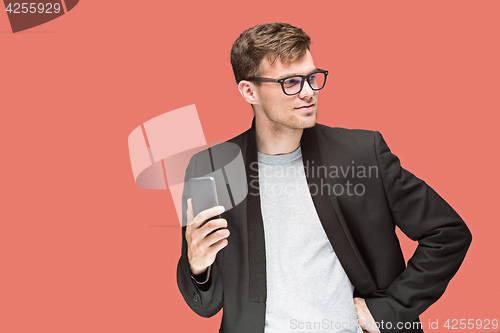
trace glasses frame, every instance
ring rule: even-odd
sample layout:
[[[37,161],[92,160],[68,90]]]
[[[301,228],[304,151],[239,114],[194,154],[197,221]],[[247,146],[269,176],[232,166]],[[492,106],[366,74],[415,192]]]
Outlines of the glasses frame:
[[[307,75],[293,75],[289,76],[279,79],[268,78],[262,77],[251,77],[246,79],[247,81],[264,82],[275,82],[280,83],[283,91],[285,95],[292,96],[298,94],[302,91],[305,81],[307,81],[313,91],[319,91],[325,87],[328,74],[328,70],[316,69],[315,71]],[[299,90],[297,93],[289,94],[285,91],[284,82],[288,79],[296,77],[301,77],[301,85]],[[325,79],[322,87],[316,89],[311,86],[310,79],[311,76],[318,73],[322,73],[325,74]]]

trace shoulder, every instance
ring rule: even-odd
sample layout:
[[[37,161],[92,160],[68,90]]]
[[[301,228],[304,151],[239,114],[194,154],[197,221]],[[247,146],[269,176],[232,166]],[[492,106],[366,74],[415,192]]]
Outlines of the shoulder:
[[[198,150],[191,158],[191,162],[195,167],[197,174],[203,173],[207,173],[213,170],[227,165],[236,160],[243,160],[242,152],[247,143],[248,130],[244,132],[223,142],[212,145],[211,147]]]
[[[352,149],[368,148],[369,147],[373,148],[375,137],[379,132],[373,130],[359,129],[350,129],[338,127],[332,127],[321,124],[316,124],[315,127],[317,137],[320,144],[335,144],[348,147]]]
[[[375,130],[359,129],[350,129],[338,127],[333,127],[322,124],[317,123],[314,128],[315,128],[317,132],[326,135],[339,136],[343,136],[352,138],[357,137],[361,138],[368,137],[372,137],[376,132]]]

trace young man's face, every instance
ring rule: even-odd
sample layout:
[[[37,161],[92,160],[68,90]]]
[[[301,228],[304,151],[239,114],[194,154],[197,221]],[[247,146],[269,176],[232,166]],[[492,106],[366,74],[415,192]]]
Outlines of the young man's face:
[[[256,116],[268,126],[277,131],[281,130],[310,128],[316,124],[318,100],[319,91],[313,91],[306,80],[300,93],[292,96],[285,95],[279,83],[262,83],[256,86],[257,104],[254,104]],[[272,65],[264,58],[261,64],[261,77],[272,78],[277,79],[297,74],[302,75],[306,75],[316,70],[311,54],[308,50],[305,55],[297,61],[286,65],[281,62],[279,58]]]

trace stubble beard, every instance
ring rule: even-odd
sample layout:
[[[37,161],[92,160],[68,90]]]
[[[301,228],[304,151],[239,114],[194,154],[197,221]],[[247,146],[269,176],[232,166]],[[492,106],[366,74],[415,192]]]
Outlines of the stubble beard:
[[[301,130],[306,128],[310,128],[315,126],[317,119],[317,101],[316,99],[314,110],[311,115],[305,116],[298,115],[298,111],[293,108],[290,112],[290,116],[285,118],[276,118],[271,115],[267,110],[263,109],[264,113],[271,123],[274,132],[281,133],[288,133],[295,130]]]

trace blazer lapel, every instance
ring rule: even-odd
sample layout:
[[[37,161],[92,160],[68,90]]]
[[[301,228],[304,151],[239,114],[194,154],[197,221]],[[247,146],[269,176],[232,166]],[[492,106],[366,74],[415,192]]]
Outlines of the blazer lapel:
[[[255,302],[265,302],[267,294],[266,285],[266,264],[265,241],[263,221],[261,212],[260,195],[260,190],[258,190],[255,195],[247,195],[247,217],[248,239],[249,279],[249,300]],[[246,157],[245,161],[247,182],[248,185],[253,184],[253,188],[259,188],[259,177],[257,165],[258,160],[255,129],[255,117],[252,122],[252,126],[248,133]]]
[[[340,262],[351,282],[361,295],[369,295],[377,289],[374,281],[354,241],[343,216],[335,194],[328,195],[321,190],[324,183],[333,186],[329,178],[322,177],[324,173],[314,172],[308,168],[315,166],[316,170],[320,170],[319,166],[323,166],[318,140],[316,134],[316,127],[304,129],[301,141],[302,156],[307,180],[310,189],[316,189],[314,195],[311,195],[317,212],[326,234]]]
[[[376,285],[353,240],[343,216],[335,196],[330,196],[319,191],[317,195],[312,195],[313,202],[326,234],[338,258],[350,280],[361,295],[368,295],[376,291]],[[260,191],[256,191],[256,195],[247,195],[247,207],[248,249],[249,271],[249,300],[253,302],[265,302],[267,296],[265,239],[260,200]],[[315,127],[304,129],[301,141],[301,148],[306,177],[309,187],[320,189],[322,183],[330,181],[308,171],[308,167],[313,165],[317,167],[322,165],[320,150]],[[255,119],[253,119],[251,128],[247,131],[245,147],[242,147],[242,153],[245,160],[245,167],[248,186],[252,182],[252,188],[259,188],[259,177],[257,165],[258,160],[255,129]]]

